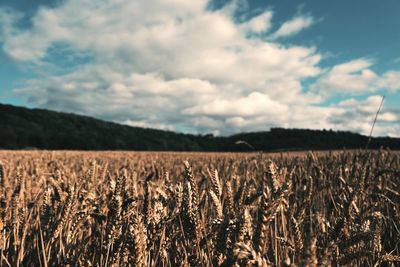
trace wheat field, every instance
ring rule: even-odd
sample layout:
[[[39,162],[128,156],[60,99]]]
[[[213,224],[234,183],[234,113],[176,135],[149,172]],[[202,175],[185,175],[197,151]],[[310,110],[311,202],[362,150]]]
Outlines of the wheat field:
[[[375,152],[298,153],[293,155],[273,154],[230,154],[94,152],[0,151],[0,185],[1,206],[0,237],[1,266],[302,266],[397,266],[400,260],[400,154],[382,150]]]

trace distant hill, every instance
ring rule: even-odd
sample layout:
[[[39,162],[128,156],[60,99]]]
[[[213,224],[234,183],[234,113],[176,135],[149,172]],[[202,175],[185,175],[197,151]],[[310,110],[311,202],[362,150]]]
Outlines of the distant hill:
[[[197,135],[177,133],[168,131],[127,126],[83,116],[40,109],[31,109],[9,105],[0,104],[0,148],[7,149],[25,149],[29,148],[50,149],[97,150],[141,150],[164,151],[248,151],[252,150],[251,145],[256,150],[272,151],[293,150],[359,148],[364,148],[368,138],[359,134],[348,132],[339,132],[323,130],[291,129],[274,128],[269,131],[263,132],[243,133],[225,137],[214,137],[210,135]],[[370,148],[388,147],[392,149],[400,149],[400,138],[379,137],[371,140]],[[250,146],[246,145],[246,141]]]

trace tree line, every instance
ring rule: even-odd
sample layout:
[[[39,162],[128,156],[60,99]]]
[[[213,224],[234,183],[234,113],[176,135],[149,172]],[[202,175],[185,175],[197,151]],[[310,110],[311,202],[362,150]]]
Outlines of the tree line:
[[[318,150],[340,149],[345,148],[352,149],[365,147],[368,137],[350,132],[326,130],[292,129],[276,128],[263,132],[242,133],[225,137],[216,137],[210,134],[202,135],[185,134],[168,131],[127,126],[83,116],[40,109],[31,109],[0,104],[0,148],[5,149],[59,149],[82,150],[130,150],[153,151],[250,151],[255,150],[266,151],[305,150],[313,149]],[[379,137],[371,140],[370,147],[375,149],[382,147],[393,149],[400,149],[400,138]]]

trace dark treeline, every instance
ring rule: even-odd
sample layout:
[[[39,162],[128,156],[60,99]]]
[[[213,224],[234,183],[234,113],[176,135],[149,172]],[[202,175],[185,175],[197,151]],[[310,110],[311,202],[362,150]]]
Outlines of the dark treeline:
[[[0,148],[7,149],[25,149],[29,148],[48,149],[97,150],[141,150],[164,151],[249,151],[254,150],[272,151],[321,149],[364,148],[369,137],[349,132],[337,132],[329,130],[312,130],[275,128],[265,132],[243,133],[225,137],[215,137],[211,135],[198,135],[184,134],[167,131],[126,126],[83,116],[39,109],[31,109],[0,104]],[[400,149],[400,138],[379,137],[371,139],[370,148],[378,148],[383,147],[393,149]],[[250,146],[246,145],[246,141]]]

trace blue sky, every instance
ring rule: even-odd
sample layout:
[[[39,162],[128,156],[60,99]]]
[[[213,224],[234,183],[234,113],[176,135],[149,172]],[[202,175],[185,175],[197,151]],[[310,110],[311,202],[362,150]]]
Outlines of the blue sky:
[[[374,135],[387,136],[400,136],[400,19],[400,2],[396,0],[308,1],[278,0],[264,1],[150,0],[146,1],[112,0],[75,0],[41,1],[14,0],[0,2],[0,102],[83,114],[130,125],[166,129],[184,132],[226,134],[248,131],[267,130],[271,127],[282,127],[347,130],[368,134],[382,95],[386,98]]]

